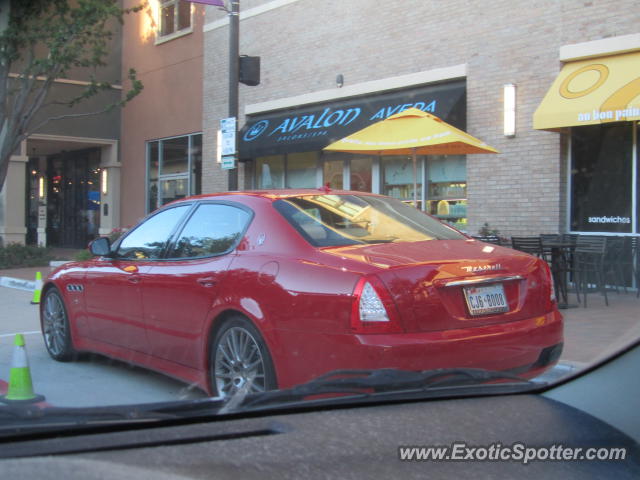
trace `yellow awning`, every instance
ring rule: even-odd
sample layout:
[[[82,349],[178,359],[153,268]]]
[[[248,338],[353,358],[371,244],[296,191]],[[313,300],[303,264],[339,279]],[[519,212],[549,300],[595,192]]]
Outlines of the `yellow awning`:
[[[550,130],[573,126],[591,125],[612,122],[640,120],[640,51],[567,63],[563,68],[534,114],[534,129]]]

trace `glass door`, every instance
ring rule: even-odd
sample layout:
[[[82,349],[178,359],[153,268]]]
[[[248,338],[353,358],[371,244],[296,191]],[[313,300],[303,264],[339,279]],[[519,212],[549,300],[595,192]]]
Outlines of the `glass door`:
[[[100,154],[99,150],[87,150],[50,158],[48,164],[47,227],[47,243],[52,246],[56,246],[68,248],[86,248],[88,243],[98,235],[100,212],[100,170],[99,166]]]

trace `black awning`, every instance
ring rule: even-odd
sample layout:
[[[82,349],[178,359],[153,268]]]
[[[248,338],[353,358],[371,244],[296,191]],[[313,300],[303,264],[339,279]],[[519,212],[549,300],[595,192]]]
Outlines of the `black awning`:
[[[355,97],[338,101],[312,105],[261,115],[250,116],[239,134],[240,159],[248,159],[269,155],[308,151],[319,151],[327,145],[380,120],[411,107],[432,113],[460,129],[466,130],[466,89],[464,81],[457,81],[391,92],[370,96]]]

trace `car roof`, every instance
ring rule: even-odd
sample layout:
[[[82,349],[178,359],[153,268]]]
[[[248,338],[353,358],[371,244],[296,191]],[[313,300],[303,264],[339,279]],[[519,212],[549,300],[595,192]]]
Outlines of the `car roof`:
[[[187,197],[171,203],[176,203],[185,201],[213,199],[232,196],[249,196],[267,198],[272,200],[285,198],[314,195],[355,195],[380,196],[380,195],[367,192],[352,191],[344,190],[335,190],[324,187],[317,189],[288,189],[258,190],[232,191],[204,194]]]

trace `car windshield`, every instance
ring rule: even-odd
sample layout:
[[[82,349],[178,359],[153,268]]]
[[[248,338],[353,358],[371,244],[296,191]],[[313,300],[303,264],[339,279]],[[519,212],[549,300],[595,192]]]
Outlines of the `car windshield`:
[[[275,208],[313,245],[321,247],[346,245],[397,242],[414,242],[438,239],[462,239],[467,238],[448,226],[414,208],[394,199],[360,195],[332,195],[331,194],[282,199],[274,203]]]
[[[2,2],[0,17],[0,98],[2,105],[0,144],[0,436],[28,435],[30,426],[57,435],[70,428],[167,421],[194,416],[246,417],[301,404],[318,411],[328,405],[440,399],[535,392],[587,371],[640,339],[640,40],[637,2],[603,0],[438,2],[421,0],[36,0]]]

